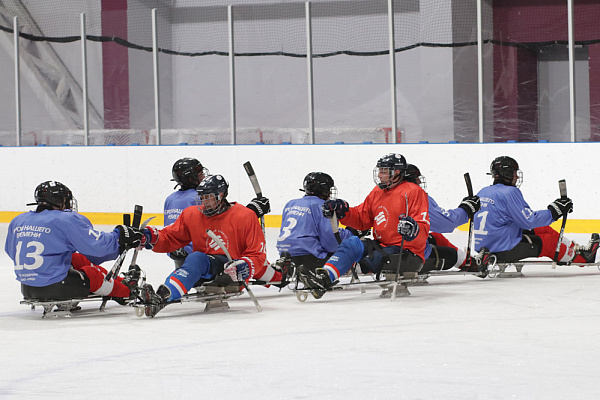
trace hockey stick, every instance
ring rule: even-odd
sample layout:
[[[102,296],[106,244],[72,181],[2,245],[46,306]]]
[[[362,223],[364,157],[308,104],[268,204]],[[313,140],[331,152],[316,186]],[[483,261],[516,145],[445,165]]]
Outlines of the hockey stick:
[[[123,263],[127,253],[128,249],[126,249],[121,252],[115,263],[109,272],[104,279],[107,282],[111,280],[113,276],[118,275],[120,269]],[[123,224],[127,226],[134,226],[139,225],[142,215],[143,207],[139,205],[135,205],[134,212],[133,225],[131,225],[131,218],[130,214],[123,214]],[[99,309],[100,312],[104,311],[108,298],[104,298]]]
[[[330,220],[331,226],[335,237],[338,243],[338,245],[341,244],[342,240],[339,232],[339,228],[337,218],[337,216],[334,211],[333,217]]]
[[[399,276],[401,264],[404,248],[404,244],[405,240],[403,235],[402,237],[400,251],[400,256],[398,260],[398,263],[395,276],[395,280],[393,289],[391,297],[391,301],[395,301],[397,293],[398,282],[399,280]],[[408,215],[408,202],[406,193],[405,192],[406,211],[406,215]]]
[[[466,256],[465,265],[467,268],[470,267],[472,261],[471,252],[473,234],[474,224],[474,217],[469,217],[469,227],[467,247],[466,252]],[[473,196],[473,192],[472,185],[469,172],[464,174],[464,179],[466,184],[469,197]]]
[[[330,220],[331,226],[338,245],[342,243],[342,241],[341,236],[339,232],[339,228],[337,218],[337,216],[334,211],[333,217]],[[352,277],[353,281],[357,281],[361,282],[356,272],[355,265],[354,263],[351,269]]]
[[[208,229],[206,232],[209,237],[214,240],[217,244],[223,251],[227,257],[229,261],[233,261],[233,260],[228,250],[225,245],[222,241],[212,230]],[[258,312],[262,312],[262,307],[261,307],[253,293],[245,281],[240,281],[248,293],[257,308]]]
[[[149,222],[155,218],[154,216],[147,219],[139,226],[139,230],[142,231],[145,229]],[[136,265],[137,258],[139,251],[139,250],[137,247],[134,252],[134,254],[131,261],[130,266]]]
[[[561,227],[557,244],[554,257],[553,258],[552,269],[556,269],[561,244],[564,232],[567,219],[567,212],[563,216]],[[567,193],[566,180],[563,179],[558,181],[560,195],[562,200],[567,198]]]
[[[249,160],[243,164],[243,166],[250,180],[254,190],[257,197],[263,197],[262,191],[258,182],[257,177]],[[266,237],[265,231],[265,227],[264,216],[260,217],[261,224],[261,228],[265,237]]]
[[[104,281],[108,281],[118,274],[127,253],[128,249],[124,249],[117,259],[115,263],[109,272],[105,277]],[[135,205],[134,210],[134,214],[132,227],[139,228],[140,223],[143,209],[143,206],[139,205]],[[126,219],[124,216],[124,222]]]

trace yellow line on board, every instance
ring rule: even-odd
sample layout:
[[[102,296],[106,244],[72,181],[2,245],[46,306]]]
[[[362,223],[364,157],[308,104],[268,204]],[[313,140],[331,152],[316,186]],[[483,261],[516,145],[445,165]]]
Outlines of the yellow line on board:
[[[600,233],[600,220],[584,219],[568,219],[566,225],[565,232],[570,233]],[[93,225],[117,225],[122,223],[122,213],[81,212],[81,214],[87,217]],[[282,221],[282,215],[265,215],[265,227],[270,228],[280,228]],[[161,226],[164,224],[163,214],[149,213],[143,213],[143,220],[153,216],[155,217],[150,224],[152,225]],[[8,223],[14,218],[23,212],[0,211],[0,223]],[[560,230],[561,220],[553,223],[551,226],[558,231]],[[468,231],[469,225],[465,224],[456,228],[461,231]]]

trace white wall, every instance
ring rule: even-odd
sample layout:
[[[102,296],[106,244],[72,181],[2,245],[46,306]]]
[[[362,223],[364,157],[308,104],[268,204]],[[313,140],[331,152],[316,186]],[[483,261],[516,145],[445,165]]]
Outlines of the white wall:
[[[230,200],[246,203],[254,196],[251,185],[242,166],[245,161],[252,161],[264,194],[271,199],[273,214],[280,214],[286,200],[303,195],[298,190],[305,175],[313,170],[327,172],[334,178],[340,197],[355,205],[362,201],[373,187],[372,172],[376,162],[381,156],[391,152],[402,153],[410,163],[416,164],[427,178],[428,192],[442,207],[455,208],[466,194],[463,173],[470,172],[475,192],[492,182],[487,174],[491,160],[500,155],[510,155],[518,161],[524,174],[523,194],[533,209],[543,209],[559,195],[557,184],[558,179],[567,179],[568,193],[574,202],[573,219],[598,219],[597,201],[600,197],[600,190],[595,172],[600,170],[599,143],[513,143],[509,144],[410,144],[314,145],[159,146],[53,147],[0,147],[0,211],[21,211],[29,209],[24,205],[32,201],[35,187],[44,180],[58,180],[65,184],[74,192],[81,212],[131,212],[135,204],[142,204],[148,213],[161,213],[165,196],[172,192],[171,167],[176,160],[183,157],[197,157],[211,172],[223,174],[230,183]]]

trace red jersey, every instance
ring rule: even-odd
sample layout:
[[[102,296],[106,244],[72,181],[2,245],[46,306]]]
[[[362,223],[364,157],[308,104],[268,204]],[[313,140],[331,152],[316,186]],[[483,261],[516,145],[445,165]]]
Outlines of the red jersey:
[[[163,253],[171,252],[192,242],[194,251],[198,251],[207,254],[224,254],[220,247],[206,233],[207,229],[211,230],[222,240],[233,259],[242,259],[247,262],[250,268],[250,277],[262,272],[265,267],[266,251],[264,236],[255,213],[251,210],[239,204],[234,202],[228,210],[220,214],[210,217],[205,216],[196,205],[185,208],[173,224],[159,231],[159,238],[152,251]]]
[[[409,250],[423,259],[430,226],[428,211],[428,198],[426,192],[416,184],[405,181],[388,190],[376,187],[371,191],[362,204],[351,208],[344,218],[339,220],[345,225],[361,230],[373,228],[373,236],[382,246],[401,245],[402,237],[397,230],[400,215],[404,214],[413,218],[419,225],[419,235],[412,241],[404,241],[404,248]],[[408,210],[406,206],[408,202]]]

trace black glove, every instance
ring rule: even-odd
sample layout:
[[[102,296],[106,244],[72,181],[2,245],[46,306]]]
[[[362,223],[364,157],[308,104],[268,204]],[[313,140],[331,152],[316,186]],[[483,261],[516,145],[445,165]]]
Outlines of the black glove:
[[[269,198],[264,197],[255,197],[246,207],[254,211],[258,218],[260,218],[271,211]]]
[[[413,218],[409,216],[400,216],[398,225],[397,230],[399,234],[403,236],[406,241],[411,241],[415,239],[418,235],[419,231],[419,226]]]
[[[357,230],[353,228],[349,227],[344,228],[354,235],[360,238],[367,236],[371,233],[371,229],[363,230]]]
[[[169,257],[173,260],[178,261],[185,260],[188,254],[185,248],[183,247],[169,253]]]
[[[459,208],[463,208],[467,213],[470,219],[472,219],[475,213],[480,209],[481,205],[480,198],[477,196],[468,196],[464,198],[463,198],[462,202],[459,204]]]
[[[559,198],[554,201],[547,207],[552,213],[552,217],[555,221],[568,213],[571,213],[573,210],[573,204],[571,199],[567,198]]]
[[[341,219],[345,217],[345,213],[349,211],[349,206],[347,202],[343,200],[339,199],[333,200],[328,200],[323,203],[321,207],[322,208],[323,216],[329,219],[333,218],[334,212],[336,213],[337,219]]]
[[[114,231],[119,235],[118,239],[119,247],[119,251],[121,254],[124,250],[139,247],[141,244],[141,240],[143,236],[142,232],[138,229],[130,226],[123,225],[119,225],[115,227]]]

